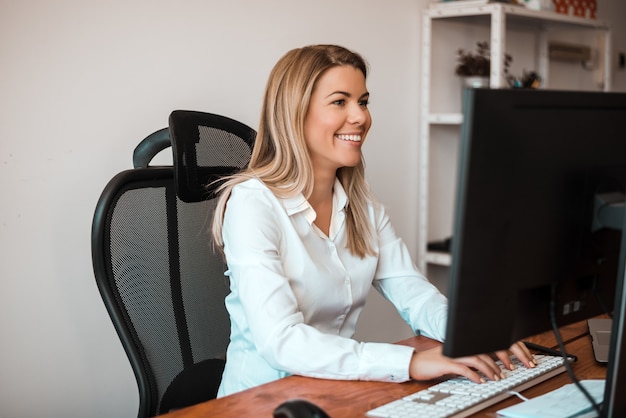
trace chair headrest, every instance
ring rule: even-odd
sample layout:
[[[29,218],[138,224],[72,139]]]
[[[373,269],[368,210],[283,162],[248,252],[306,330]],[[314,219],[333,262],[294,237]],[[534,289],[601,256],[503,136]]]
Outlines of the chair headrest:
[[[228,117],[203,112],[183,110],[175,110],[169,116],[169,130],[173,151],[173,158],[177,193],[180,199],[186,202],[197,202],[214,197],[214,191],[217,186],[215,182],[225,175],[232,174],[246,167],[249,162],[256,134],[255,130],[244,124]]]
[[[133,152],[133,167],[138,168],[147,168],[154,157],[161,151],[171,146],[173,154],[173,165],[177,196],[185,202],[197,202],[213,198],[218,180],[226,175],[232,174],[248,166],[257,131],[242,123],[224,116],[196,111],[176,110],[169,115],[169,127],[154,132],[139,143]]]
[[[151,160],[161,151],[171,146],[170,136],[168,128],[162,128],[143,139],[136,147],[133,154],[133,168],[147,168]]]

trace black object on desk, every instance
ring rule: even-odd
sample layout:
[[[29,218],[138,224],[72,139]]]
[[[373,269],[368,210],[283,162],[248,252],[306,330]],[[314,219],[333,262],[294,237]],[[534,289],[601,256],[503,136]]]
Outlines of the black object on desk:
[[[274,410],[273,417],[276,418],[330,418],[328,414],[318,406],[307,400],[303,399],[292,399],[287,401],[286,401],[280,405]]]
[[[531,350],[535,350],[544,354],[563,357],[564,355],[562,352],[540,345],[530,342],[525,341],[524,343],[527,348]],[[577,356],[567,353],[565,353],[565,357],[569,358],[571,361],[575,362],[578,360]]]

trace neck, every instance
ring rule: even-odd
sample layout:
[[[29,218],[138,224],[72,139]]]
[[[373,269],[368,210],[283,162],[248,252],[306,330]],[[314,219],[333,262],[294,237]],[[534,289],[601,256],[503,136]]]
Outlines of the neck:
[[[333,192],[334,184],[336,177],[334,173],[331,175],[323,175],[325,176],[315,175],[313,187],[311,194],[308,199],[312,206],[316,207],[316,203],[324,202],[331,198]]]
[[[312,192],[308,199],[309,202],[317,214],[314,223],[327,235],[329,235],[330,222],[332,214],[332,204],[333,188],[335,179],[335,175],[329,176],[331,175],[322,176],[316,175]]]

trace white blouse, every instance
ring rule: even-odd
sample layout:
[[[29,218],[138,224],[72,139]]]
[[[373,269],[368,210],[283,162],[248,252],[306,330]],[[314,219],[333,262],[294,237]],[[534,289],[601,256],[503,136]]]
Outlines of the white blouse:
[[[293,374],[332,379],[391,381],[400,382],[409,380],[408,368],[413,351],[410,347],[386,343],[359,342],[352,339],[358,319],[372,285],[395,306],[402,317],[415,331],[441,341],[446,330],[447,299],[418,272],[405,245],[393,229],[382,205],[369,204],[369,218],[377,239],[373,246],[377,255],[360,258],[351,254],[346,247],[347,235],[344,218],[347,196],[339,181],[335,181],[332,218],[328,237],[313,224],[316,214],[303,195],[286,199],[277,198],[261,181],[250,179],[234,187],[225,212],[223,235],[231,292],[225,300],[231,319],[231,333],[226,365],[218,396],[223,396]]]

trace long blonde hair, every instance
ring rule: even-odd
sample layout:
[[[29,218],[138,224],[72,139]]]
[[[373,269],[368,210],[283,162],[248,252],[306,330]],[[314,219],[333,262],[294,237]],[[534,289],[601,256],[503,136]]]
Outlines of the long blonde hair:
[[[333,67],[346,65],[354,67],[367,76],[367,64],[360,55],[340,46],[332,45],[313,45],[289,51],[279,60],[270,74],[265,91],[258,132],[248,168],[226,179],[219,189],[219,196],[212,226],[213,242],[221,248],[223,244],[222,231],[224,212],[233,186],[250,178],[260,179],[276,196],[287,197],[302,193],[307,200],[312,191],[314,178],[312,165],[304,135],[304,124],[313,90],[317,81],[325,71]],[[374,254],[372,243],[373,232],[369,220],[367,210],[368,203],[372,198],[365,181],[364,163],[362,158],[360,163],[353,167],[342,167],[336,173],[347,194],[346,222],[348,235],[347,245],[351,252],[360,257]]]

